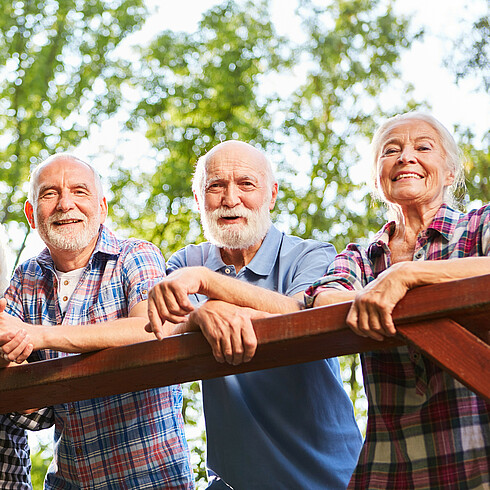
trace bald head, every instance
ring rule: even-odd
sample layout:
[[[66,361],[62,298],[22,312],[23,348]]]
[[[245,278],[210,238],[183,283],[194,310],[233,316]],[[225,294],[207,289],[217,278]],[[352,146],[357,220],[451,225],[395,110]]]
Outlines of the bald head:
[[[35,208],[37,204],[39,175],[42,171],[50,165],[60,163],[64,161],[68,163],[76,163],[87,167],[92,172],[99,199],[102,199],[104,195],[103,189],[100,177],[97,171],[89,164],[69,153],[65,152],[61,152],[50,156],[38,165],[36,167],[31,174],[29,183],[28,196],[28,200]]]
[[[240,141],[234,140],[230,140],[218,144],[214,147],[197,161],[193,178],[192,189],[200,205],[203,201],[207,177],[207,172],[208,164],[217,161],[229,167],[237,166],[243,163],[254,166],[263,179],[262,184],[271,190],[277,182],[273,173],[271,163],[264,153],[250,144]]]

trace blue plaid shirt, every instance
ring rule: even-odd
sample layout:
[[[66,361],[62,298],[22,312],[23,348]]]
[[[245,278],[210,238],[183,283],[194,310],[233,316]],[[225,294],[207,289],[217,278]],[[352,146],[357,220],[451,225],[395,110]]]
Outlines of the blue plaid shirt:
[[[194,485],[181,413],[182,395],[180,386],[172,386],[54,406],[55,428],[54,458],[46,476],[45,489],[83,488],[88,489],[161,489],[166,488],[193,489]],[[5,295],[8,303],[7,312],[30,324],[57,325],[74,325],[99,323],[127,317],[130,310],[139,302],[147,299],[147,291],[140,283],[165,275],[164,260],[159,250],[150,243],[135,239],[119,240],[102,225],[98,242],[93,254],[84,271],[69,303],[65,315],[61,313],[57,293],[57,280],[52,259],[47,248],[38,256],[27,261],[18,268]],[[50,359],[70,355],[50,350],[39,351],[41,359]]]

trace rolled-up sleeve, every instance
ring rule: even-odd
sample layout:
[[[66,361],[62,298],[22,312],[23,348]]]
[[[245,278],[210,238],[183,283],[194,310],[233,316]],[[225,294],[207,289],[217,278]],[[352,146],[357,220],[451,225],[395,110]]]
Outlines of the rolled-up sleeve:
[[[327,289],[334,289],[341,290],[346,289],[350,291],[362,289],[367,282],[366,265],[368,262],[366,252],[363,248],[356,244],[350,244],[344,251],[337,255],[329,267],[326,274],[313,283],[305,292],[305,307],[312,307],[316,296]]]

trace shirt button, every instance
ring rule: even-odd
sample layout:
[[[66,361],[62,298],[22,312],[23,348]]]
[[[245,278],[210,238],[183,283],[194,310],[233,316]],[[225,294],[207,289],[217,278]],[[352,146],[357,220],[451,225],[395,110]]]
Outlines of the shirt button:
[[[75,414],[76,412],[75,406],[73,405],[71,405],[69,410],[70,414]]]
[[[78,447],[77,446],[76,451],[75,449],[77,455],[80,456],[84,453],[83,452],[82,448]]]
[[[68,297],[66,296],[64,296],[63,299],[64,302],[68,301]]]
[[[143,291],[142,289],[142,294],[146,295],[148,292],[147,288],[146,290],[145,288]]]
[[[65,280],[64,283],[64,285],[68,285],[69,284],[69,280]]]
[[[225,271],[226,274],[230,274],[231,273],[231,269],[230,268],[226,268]]]
[[[415,256],[416,259],[419,259],[423,258],[423,253],[424,252],[420,251],[416,253]]]

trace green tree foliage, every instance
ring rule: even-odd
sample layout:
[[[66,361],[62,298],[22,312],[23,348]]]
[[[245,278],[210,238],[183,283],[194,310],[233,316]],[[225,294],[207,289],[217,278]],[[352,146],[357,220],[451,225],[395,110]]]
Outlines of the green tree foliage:
[[[466,202],[471,206],[473,202],[477,206],[490,202],[490,131],[485,134],[482,142],[476,142],[474,134],[468,129],[459,130],[459,144],[464,153],[467,195]]]
[[[12,1],[1,0],[0,33],[0,147],[0,203],[0,223],[23,222],[26,234],[30,232],[23,214],[23,203],[25,199],[25,184],[32,165],[56,151],[76,146],[88,133],[90,122],[99,122],[119,107],[119,82],[127,77],[127,67],[112,56],[116,48],[126,36],[141,26],[146,11],[142,0],[35,0]]]
[[[379,95],[398,74],[397,65],[401,50],[408,48],[416,35],[409,34],[408,20],[394,15],[391,2],[381,2],[370,0],[341,0],[327,3],[301,0],[299,11],[307,37],[306,42],[299,47],[310,69],[305,83],[293,94],[283,128],[312,166],[308,175],[309,185],[303,190],[288,188],[279,206],[289,217],[293,234],[307,238],[316,238],[331,241],[341,250],[347,242],[357,239],[378,226],[380,213],[373,208],[365,191],[351,181],[352,166],[361,159],[354,148],[362,135],[372,136],[374,125],[373,118],[380,113]],[[399,107],[390,109],[399,112],[414,107],[408,99]],[[366,204],[358,206],[364,198]]]
[[[457,83],[466,78],[472,77],[476,83],[475,90],[479,90],[488,95],[490,88],[490,25],[489,21],[490,5],[487,1],[482,3],[486,12],[474,22],[471,29],[465,29],[465,33],[455,41],[451,55],[446,58],[444,65],[453,72]],[[471,206],[473,204],[477,205],[490,202],[490,131],[486,132],[480,141],[470,129],[457,126],[456,131],[459,138],[459,144],[465,156],[465,168],[467,192],[465,202]]]
[[[115,221],[135,234],[149,239],[168,253],[196,239],[200,232],[191,209],[193,199],[190,184],[193,167],[198,157],[223,139],[238,138],[264,146],[272,143],[271,116],[267,109],[271,101],[257,96],[258,88],[264,75],[287,65],[287,41],[277,36],[270,21],[265,2],[248,2],[240,6],[231,0],[213,8],[204,14],[197,31],[192,34],[167,31],[158,36],[147,48],[140,49],[138,75],[133,77],[132,82],[137,89],[142,91],[142,98],[133,111],[127,124],[130,130],[143,128],[155,149],[156,168],[152,172],[140,175],[129,183],[127,171],[118,167],[112,187],[114,195],[111,208]]]
[[[473,24],[472,28],[463,34],[454,44],[452,55],[445,60],[445,65],[455,73],[456,82],[473,75],[479,82],[479,86],[488,93],[490,89],[490,16],[490,3],[485,2],[486,12],[478,19]]]

